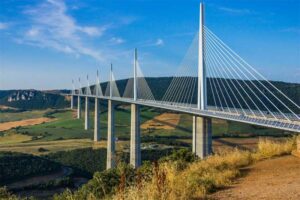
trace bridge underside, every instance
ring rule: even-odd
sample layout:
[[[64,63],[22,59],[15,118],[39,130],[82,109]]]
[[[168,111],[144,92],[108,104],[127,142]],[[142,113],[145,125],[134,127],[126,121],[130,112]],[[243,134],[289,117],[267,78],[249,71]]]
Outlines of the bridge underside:
[[[105,100],[111,100],[117,102],[123,103],[134,104],[151,107],[159,108],[178,112],[190,114],[196,116],[206,117],[226,120],[238,122],[265,127],[300,133],[300,122],[296,120],[291,120],[291,121],[284,119],[274,119],[272,116],[268,117],[261,117],[253,116],[249,111],[249,114],[239,113],[240,114],[232,113],[227,113],[223,111],[219,111],[214,108],[210,107],[206,110],[200,110],[196,108],[196,104],[194,107],[186,107],[183,103],[182,105],[178,104],[171,104],[168,102],[157,101],[143,100],[139,99],[135,101],[131,98],[117,97],[111,97],[91,95],[85,95],[83,94],[79,95],[77,94],[73,96],[97,98]]]

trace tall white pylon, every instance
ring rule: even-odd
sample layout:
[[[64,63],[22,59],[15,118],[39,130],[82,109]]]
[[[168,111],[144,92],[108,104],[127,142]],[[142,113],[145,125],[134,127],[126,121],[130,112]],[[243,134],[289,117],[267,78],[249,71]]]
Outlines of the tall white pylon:
[[[79,85],[79,92],[78,92],[81,96],[82,92],[81,79],[80,78],[78,79]]]
[[[72,86],[71,97],[70,101],[71,99],[71,109],[74,109],[74,101],[75,89],[74,80],[72,80]]]
[[[206,109],[207,103],[207,99],[206,80],[206,72],[204,58],[204,44],[205,40],[204,35],[204,7],[203,3],[200,3],[200,7],[199,24],[199,38],[198,65],[198,91],[197,108],[202,110]]]
[[[87,74],[87,82],[86,93],[85,91],[86,95],[91,95],[91,91],[89,82],[89,78]]]
[[[112,94],[113,90],[112,91],[113,87],[112,89],[112,83],[113,79],[112,81],[113,77],[112,79],[113,74],[112,69],[113,71],[113,67],[111,62],[110,71],[110,78],[109,87],[110,85],[109,92],[110,98],[112,98]]]
[[[134,91],[134,101],[138,100],[137,99],[137,48],[135,48],[134,53],[134,71],[133,69],[134,73],[134,85],[133,83]]]
[[[99,75],[99,71],[97,69],[96,83],[95,87],[94,92],[96,96],[103,96],[102,88],[101,87]]]

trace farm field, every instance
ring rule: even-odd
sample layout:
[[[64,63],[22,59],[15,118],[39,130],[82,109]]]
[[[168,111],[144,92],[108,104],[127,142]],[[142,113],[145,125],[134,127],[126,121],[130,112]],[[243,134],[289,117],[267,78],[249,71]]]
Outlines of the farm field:
[[[0,131],[10,130],[10,129],[22,126],[28,126],[35,125],[47,122],[53,121],[53,119],[48,118],[44,117],[40,117],[40,118],[27,119],[16,121],[12,121],[8,122],[0,123]]]
[[[84,130],[84,122],[83,115],[81,119],[76,119],[76,110],[70,110],[66,109],[62,110],[51,110],[38,111],[29,111],[17,113],[0,113],[6,116],[7,119],[12,120],[19,118],[34,117],[39,117],[43,116],[47,118],[47,122],[35,125],[27,126],[20,126],[4,131],[0,132],[0,145],[19,143],[23,143],[49,141],[58,141],[78,139],[88,139],[92,140],[93,136],[93,109],[90,113],[91,130]],[[165,144],[177,142],[187,142],[183,140],[190,140],[192,137],[192,117],[186,114],[166,113],[158,110],[142,107],[141,112],[141,134],[143,142],[161,142]],[[265,129],[258,127],[220,120],[214,119],[213,122],[213,137],[218,138],[222,137],[229,138],[261,136],[285,136],[284,132],[276,130]],[[127,106],[123,106],[116,109],[116,117],[115,121],[116,125],[116,137],[120,140],[129,140],[130,136],[130,108]],[[107,124],[107,113],[105,109],[103,109],[100,115],[100,137],[106,140]],[[0,123],[0,127],[4,124],[7,122]]]
[[[50,111],[48,109],[44,110],[40,110],[24,111],[18,111],[18,109],[14,109],[13,112],[7,112],[5,108],[4,110],[3,107],[2,108],[0,111],[0,123],[7,122],[18,121],[28,119],[39,118],[44,116],[46,112]],[[14,108],[9,108],[12,109]]]

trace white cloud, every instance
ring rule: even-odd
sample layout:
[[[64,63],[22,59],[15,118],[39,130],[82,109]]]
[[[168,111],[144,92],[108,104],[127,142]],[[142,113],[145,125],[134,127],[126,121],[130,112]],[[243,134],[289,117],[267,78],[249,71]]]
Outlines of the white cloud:
[[[101,36],[104,32],[106,29],[106,27],[99,28],[97,27],[78,27],[78,31],[79,30],[84,33],[85,33],[90,36]]]
[[[8,28],[8,24],[6,23],[0,22],[0,30],[4,30]]]
[[[26,35],[30,37],[34,37],[38,35],[39,33],[39,29],[35,27],[34,27],[30,29],[26,32]]]
[[[68,9],[64,1],[60,0],[47,0],[35,7],[25,10],[25,14],[29,16],[31,24],[31,28],[27,30],[22,41],[24,43],[44,48],[51,48],[56,50],[62,52],[75,55],[77,57],[81,55],[86,55],[94,58],[100,61],[104,59],[104,55],[98,50],[96,50],[89,46],[85,44],[84,40],[90,37],[102,36],[105,31],[107,30],[107,26],[100,27],[90,26],[85,26],[79,25],[73,17],[67,14]]]
[[[149,47],[158,46],[156,47],[160,46],[164,46],[164,40],[160,38],[159,38],[155,40],[150,40],[140,43],[137,44],[141,46],[147,46]]]
[[[246,9],[240,9],[225,7],[219,7],[219,10],[221,10],[225,12],[227,12],[233,14],[250,14],[251,12],[250,10]]]
[[[164,41],[162,39],[158,38],[155,43],[154,46],[163,46],[164,45]]]
[[[121,38],[117,37],[112,37],[110,40],[111,44],[121,44],[125,42],[125,40]]]

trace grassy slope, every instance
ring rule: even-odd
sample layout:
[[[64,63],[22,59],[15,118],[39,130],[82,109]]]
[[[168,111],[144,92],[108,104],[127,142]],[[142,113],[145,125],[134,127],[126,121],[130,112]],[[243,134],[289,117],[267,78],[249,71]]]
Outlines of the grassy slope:
[[[31,136],[37,141],[49,141],[65,139],[82,139],[87,138],[92,139],[93,135],[93,130],[84,130],[84,116],[80,119],[73,118],[77,113],[66,110],[67,111],[58,112],[49,116],[57,118],[56,120],[51,122],[32,126],[22,127],[15,129],[16,132]],[[235,136],[259,134],[264,135],[269,133],[276,134],[282,133],[282,131],[266,129],[244,124],[219,120],[213,120],[213,136]],[[185,114],[181,114],[180,121],[175,130],[153,130],[155,131],[142,130],[142,136],[160,136],[166,138],[172,138],[176,137],[191,138],[192,126],[192,116]],[[124,107],[116,110],[115,120],[116,126],[116,136],[121,139],[129,139],[130,135],[130,107]],[[44,115],[47,111],[26,111],[28,112],[12,113],[0,113],[3,117],[5,115],[7,120],[15,120],[27,118],[40,117]],[[144,107],[143,106],[141,114],[141,123],[142,123],[158,115],[160,111]],[[104,109],[100,116],[100,121],[101,137],[106,139],[107,123],[107,113]],[[91,127],[93,127],[93,111],[90,111],[90,117]]]
[[[0,123],[13,121],[17,121],[27,119],[43,117],[43,115],[48,111],[46,110],[33,110],[33,111],[15,112],[10,112],[0,111]]]
[[[39,141],[49,141],[63,139],[77,139],[88,138],[92,139],[93,135],[93,131],[92,128],[94,124],[93,119],[94,112],[92,110],[90,113],[90,124],[91,130],[84,130],[84,119],[77,119],[73,117],[75,113],[73,113],[70,111],[65,111],[51,115],[57,119],[57,120],[47,123],[32,126],[22,127],[17,130],[17,132],[32,136]],[[124,109],[117,109],[115,114],[116,132],[117,137],[129,139],[130,133],[130,110]],[[100,113],[100,127],[102,135],[101,136],[102,138],[106,138],[107,122],[107,112]],[[142,123],[158,114],[157,112],[152,112],[143,109],[141,120],[141,124]]]

